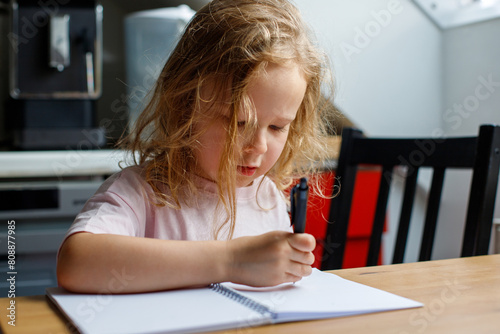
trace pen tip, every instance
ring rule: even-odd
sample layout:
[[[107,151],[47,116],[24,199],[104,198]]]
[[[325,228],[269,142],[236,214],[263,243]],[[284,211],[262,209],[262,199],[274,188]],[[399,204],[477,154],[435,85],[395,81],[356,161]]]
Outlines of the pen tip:
[[[300,188],[303,189],[307,188],[307,180],[308,182],[307,178],[304,177],[300,179]]]

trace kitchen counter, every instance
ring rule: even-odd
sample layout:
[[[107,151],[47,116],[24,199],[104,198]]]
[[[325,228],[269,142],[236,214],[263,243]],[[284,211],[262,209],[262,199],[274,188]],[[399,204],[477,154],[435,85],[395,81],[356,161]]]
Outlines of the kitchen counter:
[[[80,151],[76,150],[60,151],[10,151],[0,152],[0,179],[5,178],[58,177],[67,177],[97,175],[110,175],[120,170],[119,163],[126,158],[124,151],[107,149],[108,150],[92,150]]]

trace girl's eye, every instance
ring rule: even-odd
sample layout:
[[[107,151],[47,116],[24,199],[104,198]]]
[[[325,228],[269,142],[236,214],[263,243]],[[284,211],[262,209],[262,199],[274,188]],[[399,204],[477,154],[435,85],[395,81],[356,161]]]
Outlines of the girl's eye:
[[[272,125],[270,127],[273,131],[280,132],[284,132],[288,129],[285,127],[283,127]]]
[[[247,121],[238,121],[237,124],[238,127],[242,127],[245,126],[246,122]]]

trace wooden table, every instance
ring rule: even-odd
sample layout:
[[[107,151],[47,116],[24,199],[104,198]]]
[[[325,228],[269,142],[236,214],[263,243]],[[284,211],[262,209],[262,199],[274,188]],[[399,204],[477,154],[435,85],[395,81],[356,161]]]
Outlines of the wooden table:
[[[291,323],[220,332],[219,333],[250,333],[254,334],[281,333],[285,334],[322,333],[393,333],[401,334],[414,333],[500,333],[500,254],[476,257],[351,269],[332,271],[341,277],[419,301],[425,304],[423,308],[394,311],[332,319]],[[16,297],[16,327],[8,325],[7,309],[10,300],[4,297],[0,299],[1,330],[5,333],[77,333],[74,329],[45,296]]]

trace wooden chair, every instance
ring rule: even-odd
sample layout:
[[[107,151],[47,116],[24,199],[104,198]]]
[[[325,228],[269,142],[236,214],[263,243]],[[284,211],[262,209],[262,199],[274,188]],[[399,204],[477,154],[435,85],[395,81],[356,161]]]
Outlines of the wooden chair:
[[[420,249],[419,261],[430,260],[446,168],[464,168],[473,170],[461,253],[461,257],[487,254],[489,246],[500,165],[500,126],[482,125],[478,137],[445,138],[377,139],[364,138],[359,130],[347,128],[343,130],[341,148],[336,171],[335,188],[340,187],[338,195],[332,199],[330,209],[321,268],[322,270],[337,269],[342,267],[354,186],[358,165],[380,165],[382,171],[366,266],[376,265],[380,254],[382,234],[384,226],[389,192],[395,166],[406,166],[406,177],[400,217],[392,263],[399,263],[403,261],[416,187],[419,167],[429,167],[434,170],[427,205],[423,234]]]

